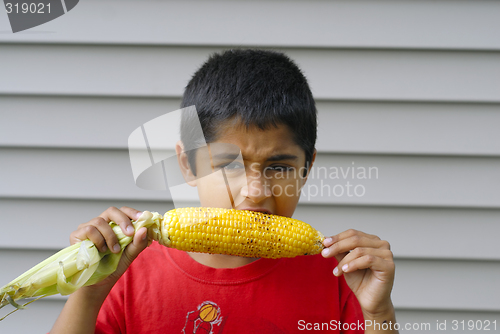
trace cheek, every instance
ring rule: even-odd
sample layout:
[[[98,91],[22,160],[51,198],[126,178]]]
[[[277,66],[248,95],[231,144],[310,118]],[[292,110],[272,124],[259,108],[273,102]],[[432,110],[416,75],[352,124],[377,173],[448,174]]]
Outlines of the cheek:
[[[204,207],[210,207],[231,208],[231,202],[228,195],[226,186],[224,182],[219,182],[209,177],[206,177],[197,181],[197,187],[200,204]]]
[[[281,195],[283,196],[275,197],[276,209],[276,214],[279,215],[287,217],[292,217],[298,203],[299,197],[300,196],[289,196]]]
[[[290,180],[285,180],[277,181],[273,182],[273,194],[274,200],[276,204],[276,214],[284,216],[291,217],[293,214],[299,201],[301,192],[301,188],[304,183],[302,179],[294,179]]]

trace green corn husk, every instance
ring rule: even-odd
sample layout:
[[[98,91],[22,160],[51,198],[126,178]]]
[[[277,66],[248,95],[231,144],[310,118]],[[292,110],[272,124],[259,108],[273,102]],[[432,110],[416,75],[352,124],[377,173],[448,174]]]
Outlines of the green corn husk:
[[[125,247],[132,242],[133,237],[126,236],[115,222],[111,221],[110,225],[118,238],[122,250],[118,253],[113,253],[108,250],[101,253],[89,239],[63,249],[27,271],[0,289],[0,308],[10,304],[17,309],[3,317],[0,321],[12,313],[23,308],[28,304],[38,299],[55,294],[68,295],[74,292],[79,288],[97,283],[104,279],[115,271]],[[136,231],[142,227],[159,226],[163,216],[155,212],[144,211],[137,221],[131,221]],[[17,304],[20,299],[39,297],[23,305]]]

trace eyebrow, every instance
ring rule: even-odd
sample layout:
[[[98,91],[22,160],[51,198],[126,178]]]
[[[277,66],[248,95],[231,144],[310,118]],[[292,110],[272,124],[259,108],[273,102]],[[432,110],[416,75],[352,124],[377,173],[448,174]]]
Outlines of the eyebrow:
[[[290,154],[277,154],[279,155],[275,155],[270,157],[265,161],[274,161],[291,160],[298,160],[298,156]]]
[[[277,161],[290,160],[294,160],[294,161],[298,160],[298,156],[290,154],[278,154],[270,157],[266,159],[266,161],[273,162]],[[215,159],[221,159],[236,160],[239,156],[239,154],[224,153],[214,154],[213,157]]]
[[[236,160],[238,158],[239,154],[225,153],[221,153],[213,155],[213,158],[220,159]]]

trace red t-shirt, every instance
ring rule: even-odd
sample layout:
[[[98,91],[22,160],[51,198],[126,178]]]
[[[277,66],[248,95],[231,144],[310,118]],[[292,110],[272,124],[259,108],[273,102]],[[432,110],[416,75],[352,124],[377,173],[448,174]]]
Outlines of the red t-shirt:
[[[322,332],[339,333],[339,325],[357,329],[341,331],[345,333],[362,333],[363,316],[358,301],[343,279],[335,277],[332,272],[337,263],[335,259],[325,259],[320,255],[299,257],[288,259],[260,259],[241,267],[229,269],[217,269],[205,266],[195,261],[185,252],[167,248],[155,242],[141,253],[113,288],[101,308],[96,325],[96,333],[292,333],[318,329]]]

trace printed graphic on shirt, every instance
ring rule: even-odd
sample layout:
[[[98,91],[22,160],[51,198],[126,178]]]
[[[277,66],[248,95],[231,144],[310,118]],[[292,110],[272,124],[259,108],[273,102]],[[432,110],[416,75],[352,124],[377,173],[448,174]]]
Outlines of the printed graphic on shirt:
[[[222,333],[222,326],[220,326],[223,319],[220,308],[216,303],[210,301],[206,301],[197,306],[196,310],[191,311],[187,313],[186,318],[186,322],[184,327],[181,333],[188,334],[197,334],[201,333],[206,334],[215,334]]]

